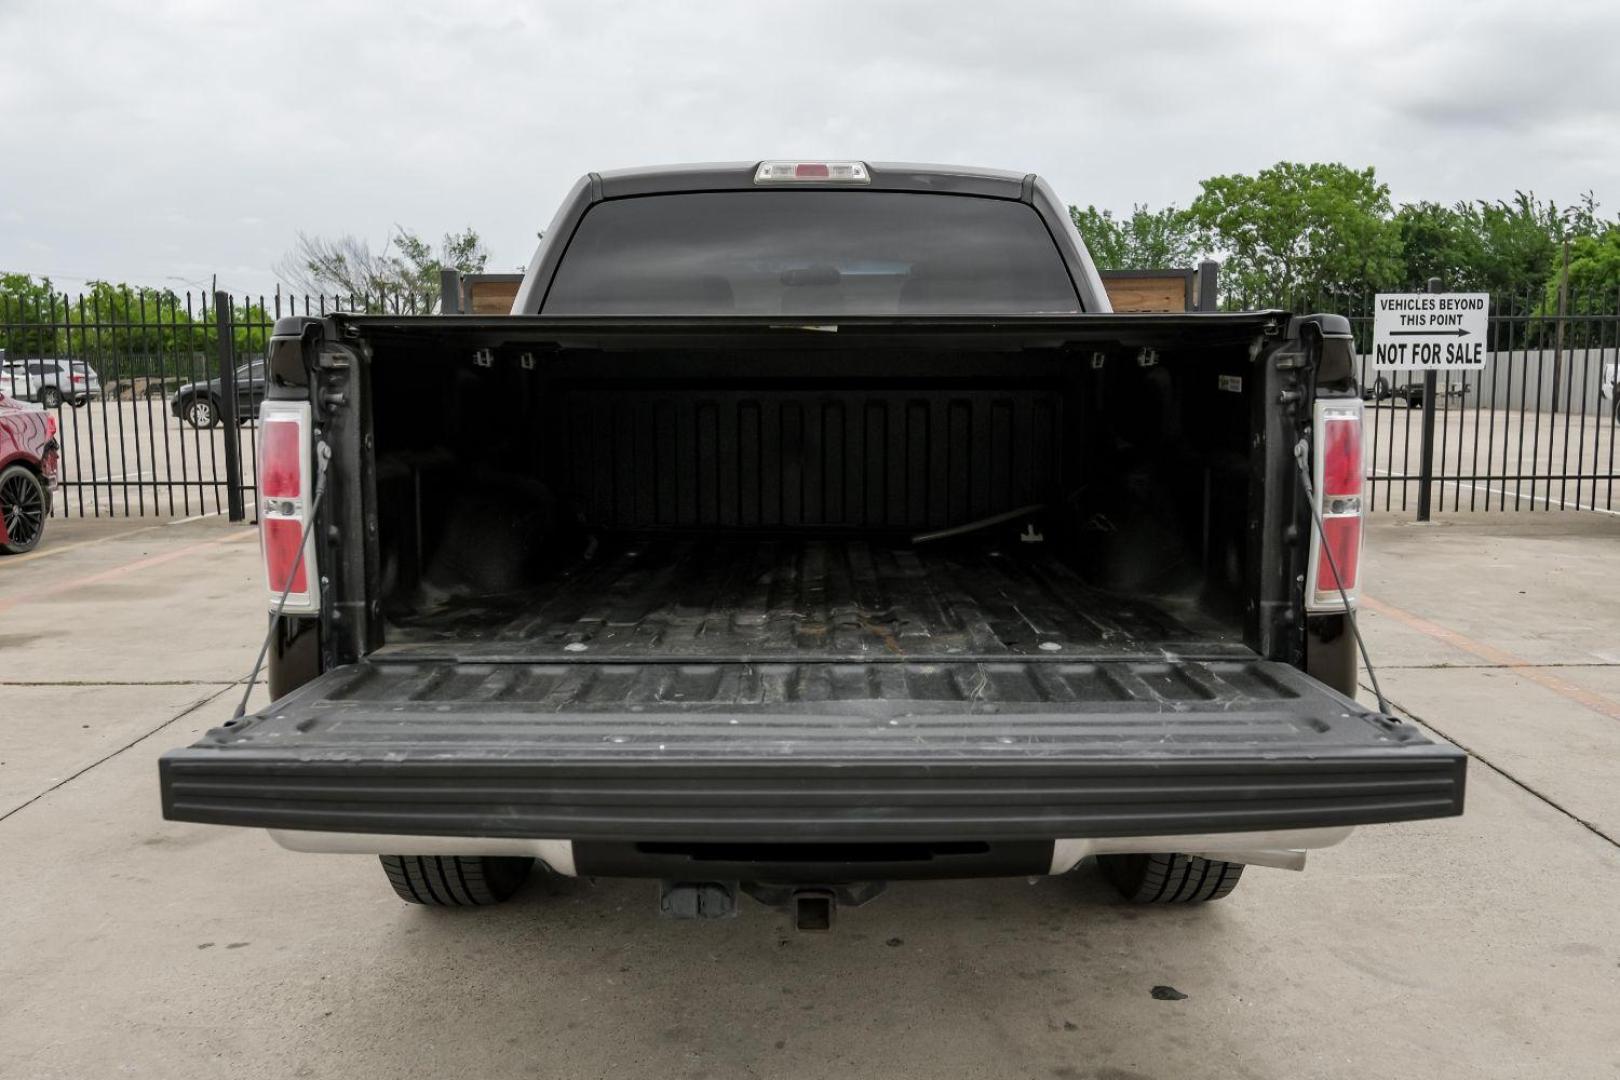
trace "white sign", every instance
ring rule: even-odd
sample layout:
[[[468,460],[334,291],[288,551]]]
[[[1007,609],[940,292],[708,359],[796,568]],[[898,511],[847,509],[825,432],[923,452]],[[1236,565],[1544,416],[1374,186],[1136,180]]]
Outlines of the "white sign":
[[[1482,368],[1486,360],[1489,298],[1487,294],[1418,293],[1414,294],[1379,294],[1376,298],[1373,347],[1375,367],[1445,370]]]

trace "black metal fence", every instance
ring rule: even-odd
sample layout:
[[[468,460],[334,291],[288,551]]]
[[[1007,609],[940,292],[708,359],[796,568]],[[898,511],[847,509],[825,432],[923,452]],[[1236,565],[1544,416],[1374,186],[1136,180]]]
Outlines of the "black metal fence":
[[[1537,295],[1492,298],[1484,369],[1426,373],[1378,368],[1371,355],[1372,315],[1360,312],[1351,318],[1361,355],[1361,383],[1367,406],[1365,430],[1369,503],[1377,511],[1413,511],[1422,520],[1437,512],[1524,510],[1580,510],[1616,513],[1617,441],[1620,430],[1620,296],[1570,296],[1561,309]]]
[[[229,515],[238,521],[253,515],[257,472],[256,415],[264,390],[263,351],[275,319],[285,314],[323,314],[332,310],[413,311],[418,305],[408,297],[229,296],[95,287],[82,296],[51,295],[20,299],[0,294],[0,391],[39,402],[56,413],[62,450],[62,485],[52,507],[57,515],[92,517]],[[1371,302],[1351,316],[1363,358],[1369,505],[1375,510],[1427,514],[1463,511],[1582,510],[1616,513],[1616,439],[1620,432],[1620,297],[1569,297],[1559,313],[1538,296],[1497,298],[1492,304],[1487,363],[1483,370],[1439,373],[1428,383],[1419,372],[1379,370],[1370,356]]]
[[[319,315],[338,310],[413,312],[417,305],[412,297],[261,296],[252,298],[95,286],[83,295],[0,296],[0,392],[40,404],[56,414],[61,452],[61,486],[53,502],[53,514],[66,517],[199,516],[225,513],[234,521],[252,517],[257,483],[257,413],[264,396],[264,350],[277,317],[294,314]]]

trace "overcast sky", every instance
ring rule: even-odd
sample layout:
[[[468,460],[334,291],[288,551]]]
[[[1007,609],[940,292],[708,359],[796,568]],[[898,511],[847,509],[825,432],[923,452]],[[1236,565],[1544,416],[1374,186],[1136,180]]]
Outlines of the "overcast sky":
[[[1620,2],[1294,2],[1152,3],[828,0],[649,3],[508,0],[203,2],[82,0],[0,0],[0,270],[48,274],[68,288],[97,277],[186,288],[213,275],[232,290],[267,290],[297,232],[362,235],[380,247],[396,222],[432,237],[471,224],[487,239],[493,270],[520,265],[573,179],[585,171],[651,163],[817,156],[987,165],[1044,173],[1067,201],[1128,210],[1133,202],[1187,204],[1202,177],[1296,159],[1375,165],[1398,201],[1506,197],[1523,188],[1563,203],[1592,188],[1612,214],[1620,199]]]

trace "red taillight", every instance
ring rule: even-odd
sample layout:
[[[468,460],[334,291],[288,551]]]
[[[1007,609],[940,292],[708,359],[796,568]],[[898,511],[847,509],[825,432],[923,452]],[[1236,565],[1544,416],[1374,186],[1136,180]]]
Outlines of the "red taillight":
[[[57,417],[54,414],[47,412],[45,416],[45,426],[48,439],[56,439],[59,430]]]
[[[77,384],[81,384],[86,382],[86,376],[79,374],[71,374],[70,377],[71,382]]]
[[[1314,491],[1316,511],[1321,516],[1321,534],[1310,559],[1308,608],[1315,610],[1341,610],[1346,596],[1354,603],[1357,595],[1362,537],[1362,499],[1364,466],[1362,454],[1362,404],[1358,399],[1317,401],[1314,411],[1315,446]]]
[[[302,469],[304,461],[301,443],[301,426],[296,418],[277,418],[263,420],[261,433],[260,488],[265,496],[281,498],[298,498],[302,492]]]
[[[1332,561],[1325,557],[1319,558],[1316,580],[1317,599],[1326,599],[1330,606],[1342,606],[1342,599],[1338,593],[1339,583],[1343,584],[1346,593],[1354,599],[1358,576],[1362,525],[1360,515],[1323,518],[1323,543],[1332,556]],[[1338,578],[1333,575],[1336,567]]]
[[[297,558],[298,545],[303,526],[302,521],[262,517],[261,529],[269,590],[274,599],[279,599],[281,592],[287,588],[289,572],[292,578],[289,600],[294,596],[308,592],[306,567]]]
[[[259,513],[266,585],[273,609],[286,591],[288,597],[282,611],[304,614],[319,612],[319,595],[313,542],[306,543],[300,559],[300,537],[306,533],[311,505],[311,411],[308,402],[266,402],[260,414]]]
[[[1321,448],[1323,466],[1322,489],[1327,494],[1344,496],[1361,494],[1363,481],[1363,465],[1361,447],[1362,424],[1359,409],[1353,417],[1329,416],[1322,425]]]

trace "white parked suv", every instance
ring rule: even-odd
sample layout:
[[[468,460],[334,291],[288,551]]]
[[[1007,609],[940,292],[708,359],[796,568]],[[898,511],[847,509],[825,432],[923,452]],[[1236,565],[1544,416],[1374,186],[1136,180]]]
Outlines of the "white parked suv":
[[[14,398],[36,402],[53,410],[64,402],[78,408],[100,393],[99,375],[87,362],[73,358],[35,358],[4,359],[0,371],[0,389]]]

